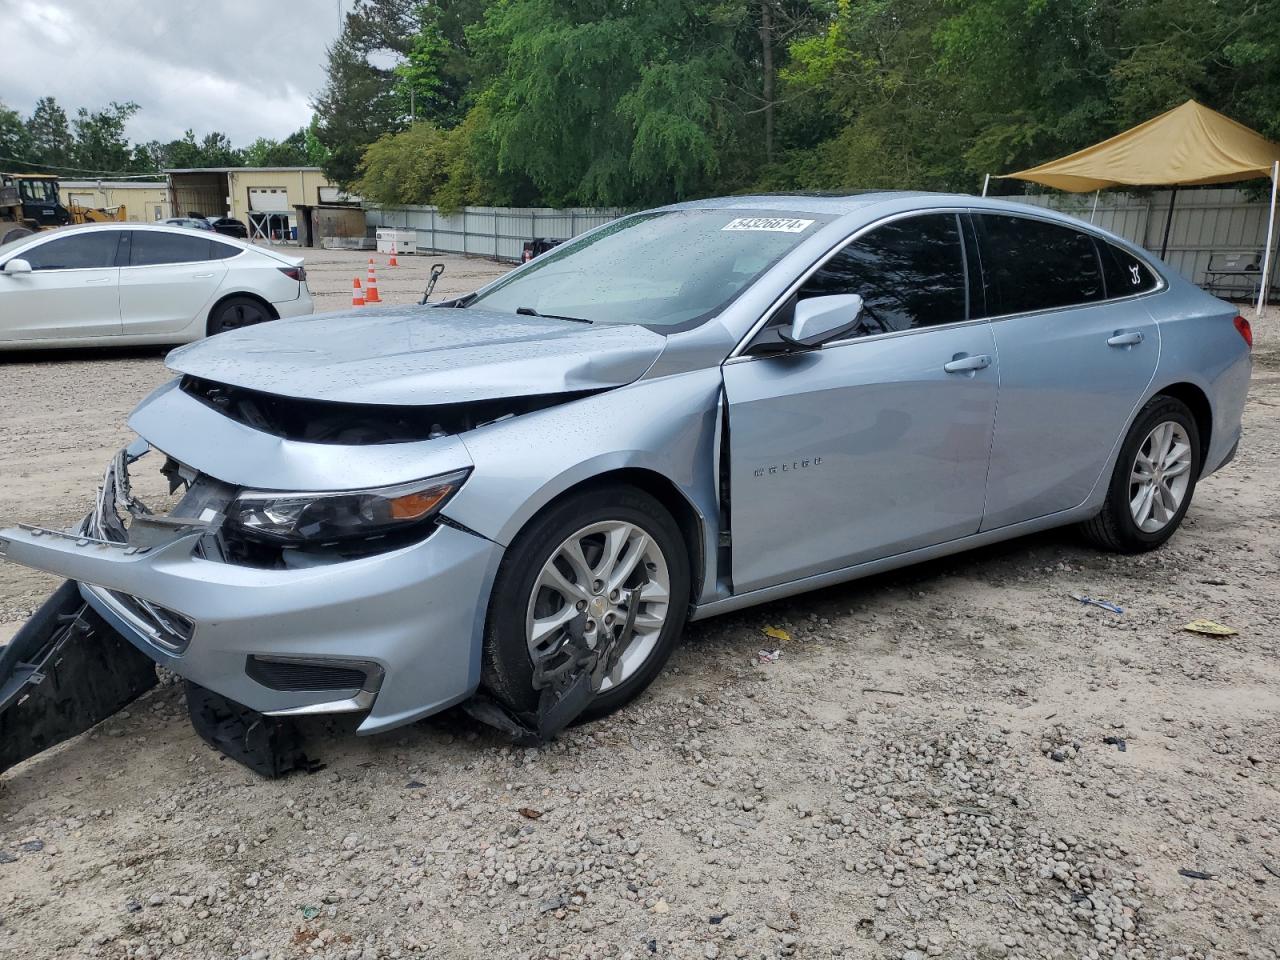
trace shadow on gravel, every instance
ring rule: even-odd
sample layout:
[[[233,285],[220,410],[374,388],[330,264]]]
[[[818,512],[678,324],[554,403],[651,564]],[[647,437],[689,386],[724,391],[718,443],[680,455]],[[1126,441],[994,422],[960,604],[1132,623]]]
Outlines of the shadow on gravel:
[[[0,350],[0,365],[81,362],[100,360],[128,360],[162,358],[177,345],[115,346],[103,346],[62,349]]]

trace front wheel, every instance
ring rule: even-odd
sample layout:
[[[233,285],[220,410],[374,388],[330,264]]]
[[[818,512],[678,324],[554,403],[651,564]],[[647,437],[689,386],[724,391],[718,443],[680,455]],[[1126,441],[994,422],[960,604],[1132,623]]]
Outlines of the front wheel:
[[[514,541],[495,579],[486,627],[483,680],[490,693],[516,715],[532,715],[549,678],[566,669],[575,641],[609,654],[597,692],[580,716],[586,720],[613,712],[644,690],[660,671],[673,650],[686,619],[690,588],[689,559],[680,530],[667,510],[654,498],[633,486],[610,486],[566,498],[537,517]]]
[[[1161,395],[1152,399],[1139,414],[1123,445],[1112,476],[1102,511],[1081,526],[1087,537],[1103,548],[1122,553],[1137,553],[1154,549],[1168,540],[1179,526],[1191,502],[1201,466],[1200,437],[1195,419],[1188,407],[1177,399]]]

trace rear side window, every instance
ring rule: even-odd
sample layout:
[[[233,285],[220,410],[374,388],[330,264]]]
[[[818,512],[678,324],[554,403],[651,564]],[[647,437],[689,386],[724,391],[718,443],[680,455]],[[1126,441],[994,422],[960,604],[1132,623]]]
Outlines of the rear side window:
[[[963,249],[956,214],[928,214],[895,221],[877,228],[848,244],[808,279],[797,295],[799,299],[834,294],[858,294],[864,299],[864,334],[906,330],[966,320],[966,287]]]
[[[982,262],[996,299],[990,312],[995,315],[1018,313],[1064,307],[1103,300],[1104,293],[1102,271],[1092,237],[1062,225],[1023,217],[980,214],[977,218],[983,241]]]
[[[242,252],[241,248],[222,242],[210,240],[211,259],[228,259],[237,256]]]
[[[132,252],[130,262],[133,266],[205,261],[213,258],[211,248],[213,241],[204,236],[145,230],[132,231]]]
[[[1124,249],[1103,240],[1098,240],[1097,244],[1101,256],[1106,286],[1106,295],[1109,299],[1150,291],[1158,285],[1158,280],[1149,267],[1138,258]]]
[[[32,270],[82,269],[114,267],[116,263],[116,253],[121,234],[119,230],[88,232],[53,240],[27,250],[21,256],[31,264]]]

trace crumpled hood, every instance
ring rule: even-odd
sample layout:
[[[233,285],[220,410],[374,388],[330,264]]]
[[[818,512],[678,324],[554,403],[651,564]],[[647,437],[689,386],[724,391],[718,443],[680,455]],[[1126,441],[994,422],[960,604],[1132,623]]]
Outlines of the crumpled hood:
[[[268,322],[184,346],[171,352],[165,361],[172,370],[206,379],[282,396],[364,404],[423,405],[601,389],[625,385],[638,379],[661,353],[666,338],[638,325],[589,325],[560,320],[467,309],[437,308],[414,305],[354,310]]]

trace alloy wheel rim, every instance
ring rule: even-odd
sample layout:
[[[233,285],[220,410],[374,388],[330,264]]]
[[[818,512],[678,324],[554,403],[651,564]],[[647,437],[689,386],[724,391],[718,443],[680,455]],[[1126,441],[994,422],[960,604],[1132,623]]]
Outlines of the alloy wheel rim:
[[[1131,516],[1140,530],[1146,533],[1157,533],[1168,525],[1182,506],[1190,483],[1192,449],[1185,427],[1175,421],[1164,421],[1153,428],[1138,449],[1131,470],[1129,489]]]
[[[244,304],[237,304],[229,309],[224,311],[220,319],[220,326],[222,331],[227,331],[239,329],[262,322],[265,313],[260,309]]]
[[[572,621],[584,615],[583,637],[592,649],[609,637],[619,637],[626,628],[633,604],[636,608],[630,636],[622,638],[623,645],[612,670],[603,678],[600,693],[624,682],[639,670],[655,649],[667,618],[670,594],[670,578],[666,557],[651,535],[637,525],[621,521],[605,521],[586,526],[564,540],[550,556],[535,579],[526,612],[526,639],[532,659],[555,659],[568,638]]]

